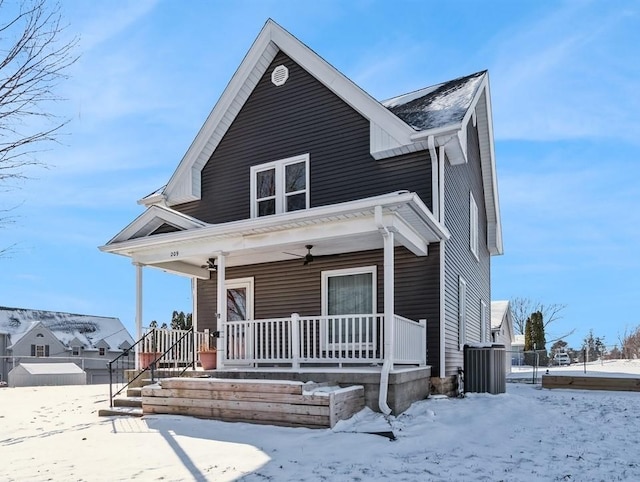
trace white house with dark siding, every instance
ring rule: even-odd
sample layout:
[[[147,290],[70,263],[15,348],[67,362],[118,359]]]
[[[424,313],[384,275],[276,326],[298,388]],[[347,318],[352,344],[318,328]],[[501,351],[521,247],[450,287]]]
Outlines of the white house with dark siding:
[[[377,406],[384,411],[402,389],[394,386],[393,376],[411,372],[435,392],[454,393],[465,343],[487,341],[491,328],[490,258],[503,251],[497,183],[488,71],[477,72],[381,102],[373,98],[278,24],[268,20],[164,188],[138,201],[146,210],[99,249],[130,258],[137,268],[137,325],[141,334],[143,321],[142,290],[144,268],[156,268],[192,279],[195,329],[218,331],[218,373],[287,368],[300,379],[314,378],[326,367],[325,375],[362,368],[376,372],[381,387]]]

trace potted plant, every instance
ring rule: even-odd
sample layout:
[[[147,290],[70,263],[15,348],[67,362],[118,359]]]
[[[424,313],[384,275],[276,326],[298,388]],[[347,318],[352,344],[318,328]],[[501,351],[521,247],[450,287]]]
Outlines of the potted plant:
[[[153,363],[157,361],[160,357],[161,353],[157,351],[156,347],[155,338],[155,329],[152,329],[151,335],[146,335],[142,342],[141,349],[140,354],[139,352],[140,369],[143,370],[149,367]]]
[[[139,353],[140,363],[140,368],[143,370],[147,368],[160,357],[161,353],[159,352],[148,351],[144,351]]]
[[[199,355],[201,367],[205,370],[213,370],[217,368],[217,348],[213,347],[208,344],[202,344],[199,349]]]

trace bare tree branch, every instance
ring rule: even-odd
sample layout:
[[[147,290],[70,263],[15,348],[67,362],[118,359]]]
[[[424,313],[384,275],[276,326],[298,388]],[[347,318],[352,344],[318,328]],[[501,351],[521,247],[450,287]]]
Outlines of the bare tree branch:
[[[551,304],[544,304],[538,301],[523,297],[516,297],[510,300],[510,304],[514,326],[515,334],[524,334],[526,321],[533,313],[538,311],[542,312],[545,331],[549,324],[562,318],[561,313],[568,305],[555,303]],[[572,334],[573,330],[565,336]]]
[[[32,166],[43,166],[36,156],[46,144],[58,141],[62,129],[68,121],[57,116],[50,110],[51,103],[63,100],[55,91],[59,83],[67,78],[66,70],[79,58],[73,53],[79,39],[65,40],[60,6],[56,1],[42,0],[26,0],[11,2],[0,1],[0,185],[26,178],[25,169]],[[0,228],[15,221],[3,214],[12,209],[0,209]],[[6,257],[14,251],[15,245],[0,248],[0,258]]]
[[[69,121],[57,117],[49,109],[51,102],[63,100],[55,91],[60,81],[67,78],[66,70],[78,59],[74,52],[78,39],[63,40],[64,27],[58,3],[51,3],[46,0],[24,0],[15,11],[14,5],[0,0],[0,20],[0,38],[0,182],[25,178],[24,168],[41,164],[35,156],[43,144],[58,140],[61,128]]]

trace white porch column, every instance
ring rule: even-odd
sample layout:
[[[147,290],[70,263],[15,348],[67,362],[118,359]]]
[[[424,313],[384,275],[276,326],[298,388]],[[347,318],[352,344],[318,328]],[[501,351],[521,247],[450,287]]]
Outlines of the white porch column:
[[[394,291],[395,287],[394,278],[395,274],[394,261],[394,233],[391,231],[387,231],[383,234],[384,242],[384,334],[384,355],[385,361],[388,360],[393,364],[395,355],[394,352],[395,324],[394,309]]]
[[[227,320],[226,287],[225,283],[226,277],[225,273],[226,269],[225,261],[226,259],[226,253],[220,253],[217,257],[217,327],[219,334],[216,345],[217,349],[217,368],[224,368],[224,351],[226,348],[226,324]]]
[[[136,325],[136,341],[142,337],[143,304],[143,266],[141,263],[133,262],[136,269],[136,315],[135,319]],[[137,371],[139,368],[139,358],[140,346],[136,345],[136,350],[135,365]]]
[[[193,328],[192,339],[193,353],[191,354],[192,358],[192,362],[196,360],[196,355],[198,348],[198,316],[197,307],[198,303],[197,290],[197,278],[191,278],[192,300],[192,330]]]

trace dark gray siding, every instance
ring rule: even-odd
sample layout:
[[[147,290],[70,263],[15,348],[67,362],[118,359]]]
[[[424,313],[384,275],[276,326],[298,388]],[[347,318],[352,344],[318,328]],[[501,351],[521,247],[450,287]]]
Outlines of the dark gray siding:
[[[163,223],[163,224],[153,231],[150,235],[161,234],[176,232],[181,230],[181,229],[167,223]]]
[[[250,218],[250,166],[308,153],[310,157],[310,202],[312,207],[349,201],[399,190],[416,191],[428,208],[432,207],[431,184],[431,165],[428,152],[415,153],[379,161],[374,160],[369,153],[369,122],[288,57],[280,51],[265,73],[221,141],[202,172],[201,200],[175,206],[177,210],[210,223],[221,223]],[[290,73],[289,79],[283,86],[277,87],[272,84],[270,78],[273,67],[282,64],[286,65]]]
[[[302,316],[320,315],[321,311],[321,271],[377,265],[377,312],[382,313],[384,309],[384,291],[383,250],[373,250],[336,256],[317,257],[315,261],[304,267],[301,259],[232,268],[227,269],[226,280],[249,277],[254,277],[254,314],[257,319],[286,317],[295,311]],[[439,257],[438,245],[431,245],[428,257],[417,257],[404,248],[398,247],[395,251],[396,272],[395,283],[395,313],[414,320],[426,318],[428,322],[428,337],[429,363],[437,365],[438,353],[439,273],[438,269]],[[216,280],[199,280],[197,285],[198,309],[198,329],[216,329]]]
[[[462,165],[452,166],[445,161],[445,224],[451,233],[451,238],[445,245],[445,357],[446,375],[454,375],[463,364],[463,355],[458,343],[458,290],[459,276],[463,277],[467,284],[466,309],[467,315],[466,342],[480,342],[480,304],[482,300],[490,311],[490,257],[487,246],[487,223],[482,182],[477,130],[470,121],[467,127],[468,147],[468,162]],[[470,250],[470,231],[469,194],[471,190],[478,208],[479,235],[479,261]],[[486,313],[487,318],[491,313]]]

